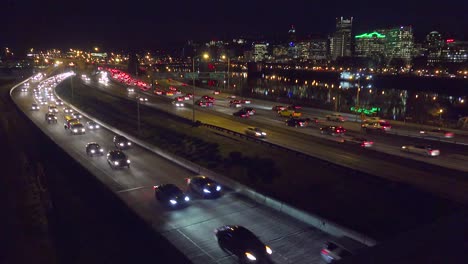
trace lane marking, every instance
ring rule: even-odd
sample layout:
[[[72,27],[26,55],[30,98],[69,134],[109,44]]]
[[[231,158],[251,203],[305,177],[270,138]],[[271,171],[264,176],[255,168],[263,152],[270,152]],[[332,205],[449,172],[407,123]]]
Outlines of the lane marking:
[[[141,189],[144,188],[149,188],[149,186],[139,186],[141,187],[136,187],[122,190],[118,191],[117,192],[117,193],[121,193],[128,192]]]

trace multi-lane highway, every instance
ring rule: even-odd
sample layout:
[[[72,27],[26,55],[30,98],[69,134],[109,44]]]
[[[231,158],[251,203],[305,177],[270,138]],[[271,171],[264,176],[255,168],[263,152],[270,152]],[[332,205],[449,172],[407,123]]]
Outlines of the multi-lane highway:
[[[278,117],[270,107],[275,104],[254,100],[249,106],[256,109],[256,114],[248,119],[235,118],[231,114],[239,109],[229,107],[230,98],[226,94],[214,95],[206,89],[195,88],[196,96],[205,95],[215,96],[216,100],[215,107],[207,109],[196,107],[196,119],[203,122],[227,128],[238,132],[243,133],[248,126],[255,126],[263,128],[268,134],[268,141],[296,150],[342,165],[388,179],[409,183],[458,201],[467,201],[468,198],[465,191],[468,185],[467,181],[463,175],[468,169],[464,164],[467,162],[466,146],[443,142],[435,142],[424,139],[400,136],[372,134],[364,135],[367,139],[374,141],[374,147],[365,152],[355,151],[359,146],[350,146],[340,143],[343,138],[323,135],[319,133],[319,126],[337,124],[333,122],[328,122],[321,116],[319,125],[314,125],[304,128],[287,127],[284,122],[285,118]],[[137,96],[143,94],[151,99],[145,105],[172,112],[190,119],[192,115],[191,100],[185,101],[186,107],[176,107],[169,102],[176,96],[156,96],[149,91],[145,94],[140,92],[128,92],[125,86],[112,82],[106,86],[90,81],[87,85],[114,95],[135,100]],[[432,144],[441,149],[441,156],[434,158],[401,152],[401,145],[418,144]],[[344,122],[343,126],[351,132],[347,134],[361,135],[357,124],[353,122]],[[171,79],[170,84],[178,88],[184,93],[191,93],[193,87],[179,85],[181,84]],[[305,112],[313,110],[304,109]],[[160,79],[160,83],[165,81]]]
[[[218,199],[203,200],[193,195],[189,206],[180,210],[168,210],[155,200],[153,186],[164,183],[173,183],[186,190],[186,178],[192,176],[192,173],[159,156],[137,145],[130,149],[125,151],[131,161],[131,169],[111,169],[106,160],[106,156],[94,157],[86,156],[85,145],[89,142],[98,142],[105,149],[105,153],[109,150],[114,149],[112,139],[115,134],[111,131],[103,128],[93,131],[88,130],[82,135],[72,135],[69,130],[64,129],[64,106],[58,106],[59,110],[57,114],[58,120],[57,124],[45,122],[45,114],[48,110],[47,105],[42,105],[38,111],[31,111],[31,105],[38,102],[33,95],[32,91],[37,85],[33,82],[30,87],[20,86],[12,91],[12,98],[22,111],[43,131],[57,144],[62,147],[65,151],[93,173],[137,213],[167,238],[191,260],[195,263],[236,263],[237,259],[220,249],[212,231],[217,227],[227,224],[236,224],[246,226],[255,233],[267,244],[273,249],[272,259],[276,263],[320,263],[320,250],[323,244],[331,236],[285,215],[256,203],[239,195],[235,192],[226,190],[223,196]],[[43,86],[39,93],[42,98],[48,98],[44,92],[47,86]],[[51,81],[48,85],[52,86],[56,84]],[[86,123],[87,119],[83,118],[81,122]]]

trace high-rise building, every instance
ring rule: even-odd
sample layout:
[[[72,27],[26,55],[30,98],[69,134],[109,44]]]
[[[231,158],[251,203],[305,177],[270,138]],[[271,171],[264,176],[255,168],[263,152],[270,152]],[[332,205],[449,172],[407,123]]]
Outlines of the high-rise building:
[[[272,49],[272,54],[276,62],[286,62],[289,60],[288,55],[288,46],[287,46],[283,44],[278,44],[280,45],[274,45]]]
[[[353,18],[347,19],[341,17],[336,19],[336,30],[331,39],[330,40],[330,45],[331,57],[333,61],[340,57],[348,57],[352,56],[352,40],[351,36],[352,30],[352,24]]]
[[[296,38],[296,31],[294,25],[291,25],[291,27],[288,32],[288,41],[291,42],[295,43],[297,39]]]
[[[253,53],[253,58],[255,62],[263,61],[267,58],[268,52],[268,48],[269,44],[267,43],[255,43],[253,44],[254,48]]]
[[[303,61],[311,59],[310,58],[310,41],[301,41],[296,44],[297,52],[297,58],[298,58]]]
[[[296,59],[299,57],[298,52],[298,48],[296,45],[297,38],[296,35],[296,31],[294,25],[291,25],[291,27],[288,32],[288,55],[290,59]]]
[[[328,42],[327,39],[323,38],[313,38],[310,42],[310,59],[313,60],[325,60],[328,58],[327,53],[328,55],[328,50],[327,46]]]
[[[355,36],[355,50],[354,54],[356,57],[371,58],[383,58],[385,49],[386,40],[386,36],[375,31],[370,33],[366,33]]]
[[[412,58],[414,43],[414,39],[412,30],[411,26],[402,26],[396,28],[377,30],[377,32],[386,36],[385,53],[386,58],[388,63],[395,59],[400,59],[406,62],[406,63],[410,63]]]

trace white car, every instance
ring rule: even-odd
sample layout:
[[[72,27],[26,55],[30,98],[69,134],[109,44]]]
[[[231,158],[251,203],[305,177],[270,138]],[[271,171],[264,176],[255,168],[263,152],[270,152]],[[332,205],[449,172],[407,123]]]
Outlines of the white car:
[[[421,155],[432,157],[435,157],[440,155],[440,150],[436,149],[429,145],[405,145],[401,147],[401,150],[405,152],[418,154]]]
[[[40,109],[40,106],[38,104],[34,103],[33,103],[31,107],[31,110],[36,111]]]
[[[127,92],[134,92],[134,88],[132,87],[128,87],[127,90]]]
[[[56,105],[63,105],[63,101],[59,100],[57,100],[55,101]]]
[[[88,129],[92,130],[99,129],[100,127],[100,125],[93,121],[88,121],[87,124]]]
[[[180,101],[175,100],[171,102],[173,103],[172,104],[176,106],[177,107],[184,107],[184,103]]]
[[[267,135],[267,133],[258,128],[254,127],[248,127],[245,131],[246,134],[250,136],[261,138],[265,138]]]
[[[328,121],[344,122],[345,120],[345,119],[341,114],[335,113],[334,114],[326,115],[327,122]]]
[[[64,113],[73,113],[73,109],[66,107],[63,109]]]
[[[148,98],[144,97],[140,97],[138,98],[140,102],[148,102]]]

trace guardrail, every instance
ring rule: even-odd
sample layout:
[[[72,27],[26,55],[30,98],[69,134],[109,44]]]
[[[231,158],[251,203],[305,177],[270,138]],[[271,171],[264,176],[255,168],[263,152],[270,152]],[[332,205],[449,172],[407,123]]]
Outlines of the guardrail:
[[[54,93],[56,97],[67,103],[73,109],[80,112],[89,119],[97,123],[116,134],[123,135],[138,145],[178,165],[191,171],[196,174],[202,174],[211,178],[230,189],[234,190],[238,193],[255,201],[258,203],[288,215],[296,219],[332,235],[337,236],[347,236],[368,246],[373,246],[377,244],[377,241],[367,236],[339,225],[338,224],[316,215],[305,212],[292,206],[258,192],[225,176],[212,171],[188,160],[165,151],[159,148],[122,131],[100,120],[93,119],[90,115],[71,104],[59,96],[54,89]],[[208,124],[201,125],[240,136],[248,137],[247,135],[212,125]],[[299,152],[274,144],[263,141],[261,143],[269,144],[270,146],[296,153],[296,155],[301,155],[305,157],[310,157],[309,155]],[[253,140],[259,140],[252,137],[249,138]]]

